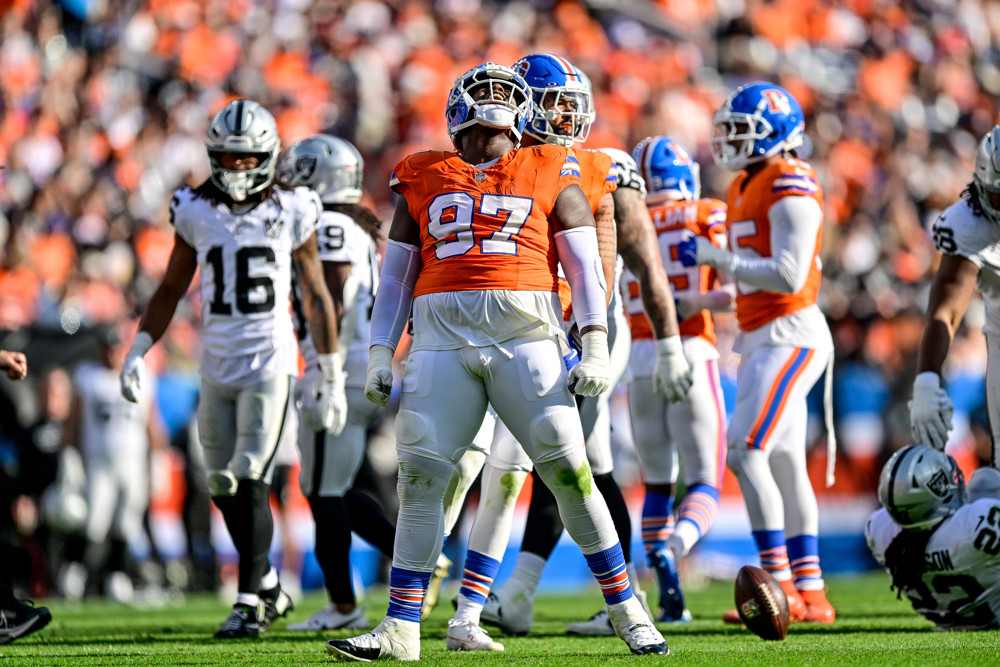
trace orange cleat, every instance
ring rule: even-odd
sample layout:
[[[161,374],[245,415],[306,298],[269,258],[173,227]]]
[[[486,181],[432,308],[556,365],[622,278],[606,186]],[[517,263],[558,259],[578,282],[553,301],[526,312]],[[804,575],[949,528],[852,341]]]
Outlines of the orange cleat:
[[[806,622],[826,624],[830,624],[834,623],[836,616],[835,610],[826,597],[824,589],[818,590],[808,590],[800,591],[801,597],[805,606],[805,612],[802,621]]]
[[[789,617],[790,623],[796,623],[805,621],[807,612],[807,608],[801,593],[795,588],[792,580],[788,579],[779,582],[787,597],[789,609]]]

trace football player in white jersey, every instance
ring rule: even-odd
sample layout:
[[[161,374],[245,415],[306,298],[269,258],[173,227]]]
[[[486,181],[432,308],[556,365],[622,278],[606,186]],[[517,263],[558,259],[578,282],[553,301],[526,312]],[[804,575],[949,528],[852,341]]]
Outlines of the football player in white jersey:
[[[942,630],[967,630],[1000,629],[1000,499],[995,494],[995,468],[980,468],[970,478],[969,489],[992,487],[993,494],[967,498],[963,475],[952,457],[928,445],[918,444],[905,447],[892,456],[881,472],[878,493],[883,507],[875,511],[866,522],[865,535],[869,549],[879,564],[887,570],[898,596],[906,595],[916,610]]]
[[[145,375],[143,355],[162,336],[197,270],[200,280],[202,326],[201,391],[198,412],[199,437],[204,450],[210,492],[225,521],[239,556],[238,596],[232,612],[214,636],[225,639],[257,635],[291,607],[291,598],[280,589],[277,572],[267,560],[274,526],[265,481],[280,439],[297,367],[298,350],[290,309],[292,264],[322,372],[313,376],[314,409],[303,416],[308,421],[339,433],[346,418],[343,372],[337,360],[337,326],[333,302],[324,281],[315,233],[322,207],[318,196],[309,189],[281,190],[273,187],[280,142],[274,117],[255,101],[239,99],[226,104],[211,120],[206,140],[212,175],[202,186],[177,190],[170,204],[170,218],[175,230],[174,244],[163,280],[149,301],[121,373],[121,394],[135,402]]]
[[[86,545],[81,561],[66,562],[66,573],[77,571],[92,580],[103,574],[105,596],[120,602],[132,602],[134,584],[126,572],[126,553],[143,534],[143,519],[149,503],[149,455],[151,450],[162,450],[168,445],[155,408],[155,382],[145,382],[137,402],[126,402],[120,394],[118,376],[125,350],[115,324],[108,323],[94,328],[99,350],[96,360],[81,362],[73,372],[73,403],[64,435],[66,446],[78,448],[86,474],[87,513],[84,530]],[[85,586],[85,578],[80,576],[80,583]]]
[[[953,405],[941,385],[941,371],[955,332],[963,317],[974,290],[978,289],[984,301],[986,317],[984,327],[988,350],[986,377],[988,410],[993,442],[992,465],[1000,466],[997,447],[1000,442],[1000,357],[996,354],[1000,347],[1000,124],[984,135],[978,147],[973,178],[960,200],[943,211],[931,229],[935,245],[942,254],[941,261],[932,283],[927,311],[927,321],[918,354],[917,371],[910,408],[911,431],[914,439],[944,450],[951,427]]]
[[[611,300],[607,311],[612,383],[601,396],[580,398],[578,403],[586,437],[586,450],[597,487],[608,505],[631,573],[631,519],[620,489],[613,477],[610,429],[610,396],[627,371],[630,342],[629,330],[617,285],[623,261],[640,277],[642,302],[649,307],[656,322],[655,347],[652,351],[659,390],[677,401],[692,383],[689,366],[681,348],[671,294],[659,257],[652,224],[642,201],[643,183],[629,155],[613,148],[596,152],[576,149],[588,196],[601,202],[594,215],[598,217],[606,203],[612,209],[615,222],[615,244],[621,259],[617,262]],[[553,495],[533,470],[532,496],[517,566],[508,581],[487,596],[479,591],[489,588],[507,544],[514,504],[531,462],[503,424],[499,423],[483,474],[483,486],[469,544],[471,559],[467,557],[455,620],[488,622],[512,633],[526,633],[532,625],[533,599],[545,564],[556,546],[564,527]],[[513,65],[532,89],[535,104],[533,115],[525,130],[524,146],[550,144],[571,147],[586,140],[594,117],[591,85],[585,74],[564,58],[549,54],[529,54]],[[570,624],[568,633],[611,635],[615,633],[605,606],[588,620]],[[645,604],[645,596],[635,587],[637,597]],[[484,605],[481,614],[475,609],[477,601]]]
[[[279,161],[277,180],[284,187],[306,186],[318,193],[323,205],[317,236],[324,274],[338,314],[340,362],[344,365],[348,408],[346,427],[339,435],[311,429],[303,420],[299,420],[300,486],[311,507],[315,525],[315,551],[331,602],[304,621],[287,626],[291,631],[307,631],[368,628],[368,623],[353,591],[349,556],[352,530],[391,557],[395,530],[380,508],[367,496],[351,488],[365,456],[367,429],[381,408],[365,398],[364,383],[368,360],[368,337],[371,310],[378,281],[376,245],[380,235],[380,222],[372,211],[358,204],[362,196],[363,158],[351,143],[338,137],[320,134],[303,139],[290,146]],[[314,398],[299,391],[316,383],[309,377],[320,373],[315,345],[304,330],[299,344],[307,368],[295,391],[300,409]]]

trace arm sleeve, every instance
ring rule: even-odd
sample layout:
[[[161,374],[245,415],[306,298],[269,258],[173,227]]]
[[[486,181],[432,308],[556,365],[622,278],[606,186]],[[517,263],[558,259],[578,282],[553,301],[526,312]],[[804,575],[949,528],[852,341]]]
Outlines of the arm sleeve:
[[[793,196],[782,198],[769,209],[772,257],[762,258],[733,255],[729,266],[723,269],[738,280],[771,292],[793,294],[801,290],[805,284],[814,255],[817,235],[822,223],[822,211],[814,198]]]
[[[419,250],[414,246],[389,240],[386,249],[386,253],[381,272],[379,286],[373,307],[370,330],[370,345],[382,345],[395,350],[408,319],[413,298],[413,292],[420,266]]]
[[[582,226],[555,233],[555,241],[560,262],[571,288],[573,312],[580,330],[589,325],[599,325],[607,328],[606,285],[596,237],[596,228],[589,226]]]

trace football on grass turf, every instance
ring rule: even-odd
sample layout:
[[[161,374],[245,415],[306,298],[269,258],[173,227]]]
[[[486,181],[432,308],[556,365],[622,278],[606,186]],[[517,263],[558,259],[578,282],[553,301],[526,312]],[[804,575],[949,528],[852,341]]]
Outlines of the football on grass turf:
[[[758,567],[746,565],[739,571],[734,586],[736,608],[743,623],[753,632],[765,640],[782,640],[786,637],[789,626],[789,608],[786,596],[780,584],[766,571]]]

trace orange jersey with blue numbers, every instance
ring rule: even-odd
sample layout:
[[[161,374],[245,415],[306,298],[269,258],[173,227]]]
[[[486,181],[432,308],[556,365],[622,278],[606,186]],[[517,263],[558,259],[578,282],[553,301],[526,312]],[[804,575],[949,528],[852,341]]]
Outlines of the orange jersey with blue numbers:
[[[573,151],[573,155],[570,159],[575,159],[579,166],[581,181],[581,186],[589,202],[592,213],[596,214],[603,196],[616,191],[618,183],[616,165],[611,157],[604,153],[587,149],[578,149]],[[559,296],[565,322],[570,322],[572,315],[571,291],[568,281],[564,278],[560,278],[559,285]]]
[[[565,147],[543,145],[509,151],[488,168],[478,169],[453,152],[425,151],[406,156],[395,168],[389,186],[407,200],[409,212],[420,228],[422,266],[414,290],[414,296],[439,292],[478,290],[545,291],[558,292],[557,256],[552,229],[548,219],[558,195],[567,187],[580,184],[579,163]]]
[[[656,230],[661,258],[674,296],[704,293],[712,289],[717,281],[716,270],[708,266],[686,267],[679,261],[677,248],[678,244],[693,233],[708,238],[717,248],[725,245],[725,235],[726,205],[718,199],[702,199],[691,201],[673,201],[650,207],[649,212]],[[653,332],[642,305],[638,282],[630,273],[625,285],[629,321],[633,340],[654,338]],[[712,315],[708,310],[703,310],[691,315],[680,323],[680,335],[684,337],[701,336],[714,346],[716,339]]]
[[[727,190],[729,245],[731,251],[739,256],[772,258],[771,233],[768,213],[771,207],[782,198],[792,196],[812,197],[822,208],[822,190],[815,170],[806,162],[796,159],[784,159],[767,166],[750,179],[746,171],[739,173]],[[776,319],[815,304],[821,281],[821,266],[819,256],[822,234],[822,225],[816,234],[815,247],[805,285],[795,294],[784,294],[760,290],[741,282],[737,283],[736,314],[741,330],[748,331],[756,329]]]

